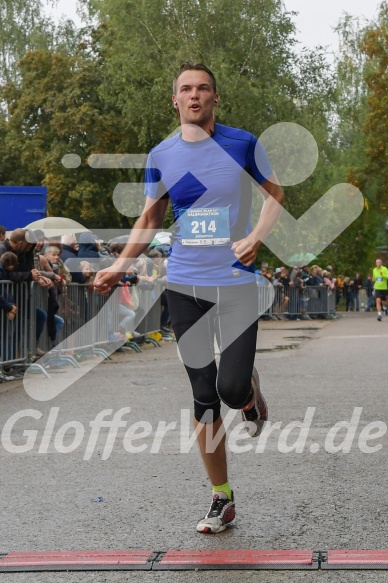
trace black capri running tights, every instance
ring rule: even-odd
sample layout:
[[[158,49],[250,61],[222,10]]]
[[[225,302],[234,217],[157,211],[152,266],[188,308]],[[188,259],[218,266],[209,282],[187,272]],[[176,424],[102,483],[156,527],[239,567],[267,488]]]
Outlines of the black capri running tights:
[[[220,416],[221,400],[232,409],[240,409],[247,405],[252,398],[251,378],[255,355],[258,324],[258,293],[256,284],[212,287],[180,285],[169,283],[168,302],[172,326],[178,342],[178,347],[192,386],[194,401],[194,417],[199,421],[212,423]],[[214,349],[215,337],[220,351],[220,358],[217,371]]]

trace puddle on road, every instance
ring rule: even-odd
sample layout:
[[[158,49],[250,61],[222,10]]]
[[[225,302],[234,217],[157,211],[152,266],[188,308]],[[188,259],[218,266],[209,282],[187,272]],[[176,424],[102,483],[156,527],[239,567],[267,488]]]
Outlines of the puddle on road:
[[[287,328],[282,330],[286,332],[291,331],[314,331],[322,329],[319,327],[298,327],[296,328]],[[279,328],[263,328],[263,330],[268,331],[266,330],[277,331],[281,331],[281,329]]]
[[[283,338],[288,339],[293,339],[298,340],[296,339],[305,340],[309,340],[313,338],[310,336],[300,335],[302,336],[287,336]]]
[[[279,351],[286,350],[290,350],[298,348],[301,345],[298,343],[294,343],[296,344],[280,345],[276,346],[272,348],[262,348],[256,349],[256,353],[276,352]]]

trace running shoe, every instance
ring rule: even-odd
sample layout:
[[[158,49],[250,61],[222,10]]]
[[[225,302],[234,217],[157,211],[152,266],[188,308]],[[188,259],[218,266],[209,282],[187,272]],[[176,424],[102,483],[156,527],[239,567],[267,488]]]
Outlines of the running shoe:
[[[212,503],[208,512],[198,523],[196,529],[199,533],[215,534],[225,530],[227,525],[235,518],[235,506],[233,493],[231,501],[224,492],[217,492],[213,494]]]
[[[241,410],[243,421],[252,423],[247,424],[247,431],[251,437],[255,437],[259,436],[263,429],[265,422],[268,418],[268,408],[260,388],[260,382],[257,369],[254,367],[253,369],[251,382],[254,396],[254,405],[248,410]]]
[[[380,315],[378,315],[377,319],[378,321],[382,321],[382,316]]]

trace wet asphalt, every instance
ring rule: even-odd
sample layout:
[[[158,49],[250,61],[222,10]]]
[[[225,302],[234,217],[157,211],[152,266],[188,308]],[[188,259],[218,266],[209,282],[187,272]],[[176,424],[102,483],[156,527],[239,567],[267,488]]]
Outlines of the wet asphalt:
[[[117,353],[51,401],[36,401],[27,395],[20,380],[0,385],[0,419],[3,432],[0,446],[1,480],[0,554],[18,551],[147,549],[165,551],[172,549],[199,550],[255,549],[388,549],[388,497],[386,493],[388,444],[386,428],[388,408],[387,354],[388,318],[379,324],[374,313],[349,313],[334,321],[262,322],[255,361],[270,411],[272,430],[259,440],[244,440],[236,434],[239,416],[233,418],[229,429],[228,454],[230,482],[235,492],[237,517],[234,525],[215,537],[195,533],[196,521],[207,511],[211,492],[195,443],[190,445],[192,401],[189,384],[173,342],[167,342],[160,348],[148,347],[141,353]],[[388,579],[387,571],[217,571],[154,572],[0,573],[1,582],[145,582],[289,582],[382,582]],[[96,433],[94,420],[104,413],[105,422],[120,412],[123,422],[114,436],[106,426]],[[56,376],[67,372],[53,372],[51,380],[42,379],[42,383],[55,383]]]

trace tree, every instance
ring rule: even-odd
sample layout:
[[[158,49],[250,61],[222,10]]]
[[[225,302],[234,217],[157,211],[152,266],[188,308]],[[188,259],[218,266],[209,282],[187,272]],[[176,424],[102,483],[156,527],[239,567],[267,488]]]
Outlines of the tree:
[[[15,79],[18,61],[23,57],[28,50],[48,48],[53,44],[55,36],[55,27],[52,21],[45,16],[43,6],[42,0],[0,0],[0,26],[1,30],[0,41],[0,79],[5,80]],[[55,4],[56,0],[52,0],[51,4]]]
[[[172,81],[181,63],[186,60],[205,62],[216,72],[220,95],[220,107],[216,118],[222,123],[242,127],[260,136],[264,130],[279,122],[292,122],[302,125],[312,133],[317,143],[320,155],[316,169],[304,183],[286,188],[286,207],[297,219],[332,186],[356,175],[352,169],[362,167],[365,148],[363,133],[367,94],[364,79],[365,58],[359,48],[362,31],[350,18],[339,27],[343,46],[336,71],[328,66],[323,48],[298,54],[294,52],[295,31],[291,13],[285,12],[281,0],[194,0],[189,4],[181,0],[83,0],[85,10],[89,9],[90,27],[76,33],[64,23],[60,32],[56,31],[54,48],[29,51],[22,60],[15,76],[6,83],[1,94],[5,101],[7,114],[0,118],[1,155],[0,177],[7,183],[44,183],[49,187],[49,206],[51,214],[63,214],[96,227],[114,227],[132,225],[133,219],[121,215],[114,207],[112,195],[118,182],[140,182],[141,169],[96,169],[87,164],[88,157],[93,154],[144,154],[179,126],[171,105]],[[78,168],[66,168],[60,163],[65,154],[77,154],[82,162]],[[362,234],[358,225],[353,227],[358,231],[344,233],[344,248]],[[125,202],[126,210],[134,215],[132,202]],[[350,265],[353,260],[350,253],[345,258]],[[166,227],[172,220],[171,213],[166,220]]]
[[[372,27],[372,23],[363,23],[358,19],[346,15],[338,24],[337,29],[340,39],[340,52],[337,61],[335,112],[332,135],[332,141],[335,146],[337,159],[334,169],[333,179],[337,182],[350,182],[360,189],[366,201],[364,210],[360,217],[342,233],[335,242],[323,255],[325,262],[337,265],[340,271],[350,273],[362,270],[365,274],[372,264],[378,239],[378,211],[374,201],[376,200],[376,182],[368,178],[367,167],[367,144],[369,97],[367,80],[369,73],[369,64],[363,49],[364,40]]]
[[[118,105],[135,130],[137,142],[134,146],[137,152],[146,152],[176,127],[171,107],[171,83],[181,63],[187,60],[205,62],[217,72],[221,96],[220,120],[261,133],[271,122],[284,116],[285,105],[290,102],[289,95],[294,90],[291,70],[293,63],[292,51],[294,26],[278,0],[209,0],[199,0],[189,3],[178,0],[108,0],[101,2],[90,0],[89,6],[96,11],[102,26],[100,40],[105,59],[104,67],[106,81],[101,88],[105,99]]]
[[[388,209],[388,101],[387,97],[388,79],[388,4],[385,0],[381,5],[378,20],[375,25],[370,27],[366,32],[361,47],[363,52],[367,59],[366,82],[369,91],[368,98],[368,113],[366,117],[364,128],[367,140],[366,155],[367,161],[360,182],[364,184],[368,182],[373,184],[374,190],[374,199],[378,209],[386,213]]]
[[[175,129],[178,124],[172,111],[171,98],[171,83],[181,63],[187,60],[204,62],[216,72],[220,97],[220,106],[217,116],[219,122],[244,128],[258,135],[277,122],[290,121],[304,125],[316,136],[320,149],[326,151],[331,96],[334,90],[332,76],[325,65],[323,51],[298,57],[292,50],[295,43],[295,28],[290,13],[285,12],[282,2],[275,0],[198,0],[189,4],[180,0],[145,0],[139,3],[134,0],[84,0],[86,4],[100,23],[100,39],[105,80],[100,89],[106,102],[119,107],[134,130],[134,140],[131,144],[131,152],[146,152]],[[322,195],[321,181],[315,176],[302,187],[292,188],[286,204],[294,216],[300,214]]]
[[[118,112],[105,106],[99,97],[98,90],[101,80],[101,63],[89,45],[84,44],[74,56],[46,51],[35,51],[28,53],[19,65],[19,82],[9,82],[3,89],[2,96],[7,105],[9,117],[5,130],[4,146],[10,159],[16,162],[14,166],[8,164],[7,184],[42,184],[48,186],[49,197],[48,206],[50,214],[70,217],[87,225],[104,227],[109,226],[128,225],[128,221],[115,210],[112,201],[112,193],[116,184],[127,180],[123,170],[103,171],[92,169],[87,162],[89,155],[95,153],[112,153],[126,150],[130,133]],[[61,164],[62,157],[69,154],[80,156],[81,164],[79,168],[66,168]]]

